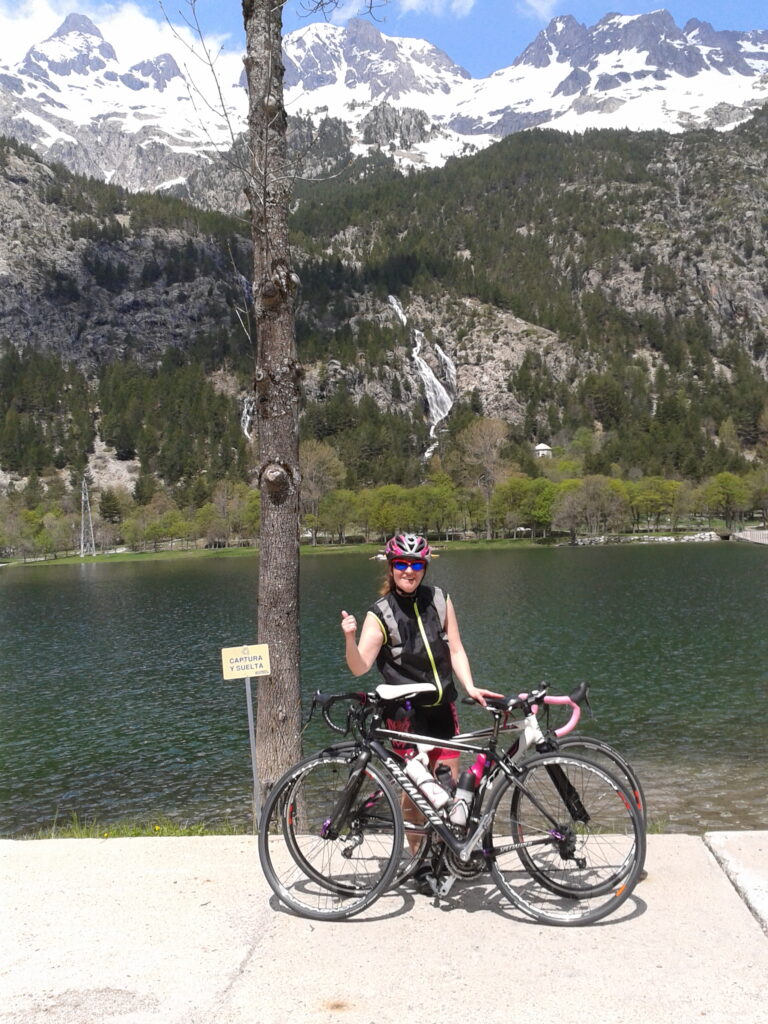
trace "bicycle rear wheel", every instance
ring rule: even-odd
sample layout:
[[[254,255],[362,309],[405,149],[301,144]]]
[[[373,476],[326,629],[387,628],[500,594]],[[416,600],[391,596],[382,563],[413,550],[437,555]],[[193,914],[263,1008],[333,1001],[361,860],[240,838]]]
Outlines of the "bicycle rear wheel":
[[[337,753],[327,752],[301,761],[276,784],[265,805],[260,825],[259,854],[266,879],[280,900],[299,914],[323,921],[352,917],[369,906],[390,886],[404,850],[403,830],[398,800],[386,778],[370,764],[361,772],[354,771],[358,751],[349,749]],[[346,808],[330,828],[331,817],[347,804]]]
[[[394,829],[391,806],[377,782],[382,773],[369,765],[366,769],[367,785],[362,788],[350,811],[359,829],[368,832],[390,832]],[[427,822],[416,824],[407,821],[402,815],[402,795],[399,814],[403,829],[403,842],[395,873],[389,885],[394,888],[408,881],[427,860],[430,855],[432,843],[431,828]],[[360,747],[354,744],[345,743],[307,757],[296,766],[313,766],[320,758],[343,757],[349,767],[360,753]],[[303,854],[301,848],[287,832],[286,837],[287,844],[295,859],[310,876],[316,875],[319,881],[326,880]],[[296,780],[301,778],[300,773],[296,773]]]
[[[622,755],[607,743],[593,737],[574,734],[554,740],[556,752],[583,756],[606,769],[609,774],[615,776],[625,787],[633,798],[644,825],[647,824],[647,817],[644,792],[642,785],[635,769]]]
[[[645,858],[645,832],[631,794],[599,765],[575,755],[546,754],[532,757],[522,765],[516,782],[503,783],[492,799],[489,847],[492,875],[498,887],[525,913],[539,921],[562,925],[593,923],[614,911],[627,899],[639,877]]]

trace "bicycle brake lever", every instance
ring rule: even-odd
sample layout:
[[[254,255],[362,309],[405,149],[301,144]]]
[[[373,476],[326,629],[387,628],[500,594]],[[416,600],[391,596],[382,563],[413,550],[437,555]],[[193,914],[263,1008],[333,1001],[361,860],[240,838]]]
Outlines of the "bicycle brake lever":
[[[301,729],[301,735],[303,736],[304,733],[308,728],[312,719],[316,707],[317,705],[314,697],[311,703],[309,712],[308,716]]]

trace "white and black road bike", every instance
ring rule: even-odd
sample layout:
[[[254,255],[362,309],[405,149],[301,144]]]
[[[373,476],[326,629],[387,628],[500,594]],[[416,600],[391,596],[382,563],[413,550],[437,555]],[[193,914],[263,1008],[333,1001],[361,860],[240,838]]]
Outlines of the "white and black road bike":
[[[585,738],[565,739],[577,723],[588,689],[583,685],[568,697],[549,696],[545,685],[527,694],[487,700],[490,727],[440,740],[387,727],[393,703],[418,697],[418,689],[381,684],[375,693],[316,694],[312,703],[332,729],[351,737],[297,763],[275,784],[262,810],[258,850],[265,876],[280,901],[299,914],[319,920],[338,920],[356,915],[417,872],[435,895],[446,897],[457,878],[470,879],[488,872],[496,886],[521,912],[539,922],[565,926],[593,923],[614,912],[631,894],[643,870],[646,844],[642,789],[630,765],[608,746],[596,740],[595,758],[584,756]],[[405,759],[390,748],[393,741],[425,748],[436,745],[472,756],[484,766],[465,811],[457,815],[450,796],[439,810],[413,782]],[[541,708],[563,704],[572,711],[566,725],[545,732],[538,717]],[[421,822],[404,820],[402,808],[408,800],[419,810]],[[346,709],[342,722],[333,720],[340,704]]]

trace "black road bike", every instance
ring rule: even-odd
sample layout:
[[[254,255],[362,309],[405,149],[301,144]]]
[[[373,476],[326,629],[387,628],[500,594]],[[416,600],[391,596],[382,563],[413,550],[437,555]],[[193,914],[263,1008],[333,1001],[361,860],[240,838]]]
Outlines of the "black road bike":
[[[566,926],[592,923],[615,911],[630,895],[642,872],[645,855],[645,825],[631,782],[580,753],[551,748],[577,724],[586,686],[567,697],[549,697],[544,686],[529,694],[487,700],[490,727],[439,741],[439,745],[466,754],[485,754],[486,769],[475,790],[465,826],[450,822],[450,805],[438,812],[410,780],[404,759],[388,745],[393,741],[426,747],[435,746],[435,739],[385,727],[394,702],[419,696],[413,687],[379,687],[377,693],[316,694],[312,702],[332,729],[352,737],[300,761],[275,784],[262,810],[258,852],[267,881],[280,900],[296,913],[319,920],[339,920],[358,914],[421,868],[434,895],[446,897],[457,878],[471,879],[488,871],[502,895],[527,916],[539,922]],[[538,711],[546,704],[568,704],[572,714],[565,726],[546,735],[539,722]],[[421,811],[422,823],[405,821],[401,810],[406,797]],[[346,708],[343,724],[334,720],[331,710],[342,702]]]

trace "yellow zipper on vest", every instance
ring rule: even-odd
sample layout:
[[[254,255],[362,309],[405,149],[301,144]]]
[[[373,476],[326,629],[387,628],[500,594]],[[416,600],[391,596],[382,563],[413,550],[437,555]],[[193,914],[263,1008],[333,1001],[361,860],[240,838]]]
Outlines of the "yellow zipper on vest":
[[[437,706],[441,701],[443,694],[443,690],[439,675],[431,648],[428,641],[422,619],[419,612],[417,601],[414,601],[414,608],[421,636],[428,654],[438,692],[438,698],[432,706]]]

